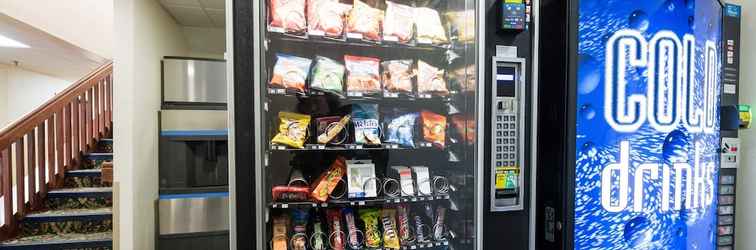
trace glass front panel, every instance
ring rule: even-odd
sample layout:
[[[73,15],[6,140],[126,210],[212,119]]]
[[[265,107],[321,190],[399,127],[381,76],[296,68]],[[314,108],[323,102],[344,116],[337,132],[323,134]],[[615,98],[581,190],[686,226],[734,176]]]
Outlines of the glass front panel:
[[[475,0],[438,1],[434,0],[265,0],[260,3],[259,89],[261,94],[258,113],[262,157],[258,163],[263,197],[261,206],[265,220],[257,220],[264,236],[260,249],[448,249],[449,245],[461,249],[473,249],[475,233],[475,155],[477,107]]]

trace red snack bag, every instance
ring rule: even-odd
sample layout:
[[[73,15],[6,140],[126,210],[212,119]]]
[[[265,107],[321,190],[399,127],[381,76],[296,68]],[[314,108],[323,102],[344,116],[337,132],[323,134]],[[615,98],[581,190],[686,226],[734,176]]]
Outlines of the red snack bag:
[[[336,0],[307,0],[307,11],[308,33],[311,35],[328,36],[326,37],[338,38],[342,37],[344,32],[345,20],[347,12],[351,9],[350,5],[340,3]]]
[[[354,4],[352,10],[351,10],[347,19],[347,32],[349,33],[360,34],[364,40],[377,41],[381,41],[380,32],[383,15],[383,11],[379,9],[374,8],[360,0],[354,0]]]
[[[308,187],[297,187],[281,186],[277,186],[272,188],[272,195],[273,201],[295,201],[293,202],[302,201],[307,201],[309,198],[309,193],[310,191]]]
[[[454,127],[458,137],[465,140],[467,144],[474,144],[476,140],[476,123],[473,117],[466,115],[460,114],[456,114],[451,116],[451,123]]]
[[[380,59],[376,58],[355,56],[345,55],[344,58],[347,71],[347,91],[352,92],[373,93],[381,91],[380,72]]]
[[[336,208],[326,210],[326,215],[329,226],[330,232],[329,237],[329,241],[332,249],[337,250],[344,250],[345,240],[345,235],[344,226],[341,220],[341,210]]]
[[[421,115],[423,136],[425,140],[432,143],[436,146],[441,148],[445,148],[446,130],[446,117],[429,111],[422,111]]]
[[[282,31],[290,33],[302,33],[306,30],[305,5],[305,0],[270,0],[270,18],[271,18],[269,26],[272,31]]]
[[[346,166],[344,157],[339,156],[334,162],[329,169],[320,176],[313,184],[312,190],[310,194],[312,198],[316,200],[321,202],[325,202],[336,187],[339,183],[339,180],[341,180],[346,172]]]

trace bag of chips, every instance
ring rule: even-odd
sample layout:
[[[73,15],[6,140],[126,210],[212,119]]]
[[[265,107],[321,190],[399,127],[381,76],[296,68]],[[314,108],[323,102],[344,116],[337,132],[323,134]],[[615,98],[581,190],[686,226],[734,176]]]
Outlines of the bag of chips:
[[[334,38],[339,38],[343,37],[344,23],[347,12],[351,9],[350,5],[339,3],[339,0],[307,0],[307,11],[308,33],[309,35],[324,36]]]
[[[359,212],[360,217],[364,224],[365,228],[364,232],[365,236],[365,245],[370,248],[376,248],[380,247],[382,242],[380,228],[380,213],[378,209],[374,208],[367,208],[365,209],[360,209]]]
[[[399,108],[395,108],[392,113],[384,116],[386,122],[385,131],[385,142],[397,144],[403,147],[415,148],[414,138],[415,136],[415,125],[418,115],[417,113],[408,113]]]
[[[397,206],[398,222],[398,228],[400,240],[403,244],[409,244],[414,240],[411,234],[410,230],[411,227],[409,219],[410,217],[409,210],[409,206],[406,204],[401,204]]]
[[[286,112],[279,112],[279,117],[280,121],[279,126],[279,131],[272,140],[272,143],[289,146],[295,148],[304,148],[304,144],[307,138],[308,128],[311,118],[309,115]]]
[[[383,228],[383,235],[384,247],[388,249],[400,249],[400,245],[399,236],[397,232],[396,219],[396,209],[385,208],[381,210],[382,218],[381,217]]]
[[[477,88],[476,77],[470,75],[475,74],[476,70],[476,65],[464,65],[451,70],[450,69],[449,74],[450,84],[457,90],[461,92],[474,92]]]
[[[272,246],[273,250],[288,250],[288,227],[290,223],[290,217],[286,214],[281,214],[273,218],[273,231]]]
[[[413,84],[412,79],[413,75],[412,68],[412,60],[394,60],[390,61],[385,61],[381,63],[383,70],[382,79],[385,91],[396,93],[400,92],[405,93],[409,93],[413,91]]]
[[[309,187],[300,187],[280,186],[276,186],[272,188],[272,197],[273,201],[282,202],[300,202],[308,200],[310,190]]]
[[[330,92],[334,92],[338,94],[343,93],[343,82],[345,71],[345,66],[327,57],[317,56],[315,60],[315,65],[312,72],[312,79],[310,85],[311,89]]]
[[[305,5],[305,0],[270,0],[270,16],[271,18],[269,26],[271,31],[285,32],[290,33],[302,33],[306,30]]]
[[[445,147],[446,133],[446,117],[429,111],[422,111],[420,115],[421,116],[422,124],[423,137],[425,141],[433,143],[435,146],[443,149]]]
[[[360,0],[354,0],[353,8],[349,13],[347,20],[347,36],[350,37],[354,34],[358,35],[362,39],[372,41],[380,41],[380,32],[382,20],[384,16],[382,10],[373,7]]]
[[[425,94],[436,94],[444,96],[449,94],[444,77],[444,70],[434,67],[427,63],[419,59],[418,64],[417,76],[418,86],[418,93]]]
[[[327,220],[329,225],[330,233],[329,241],[332,249],[337,250],[344,250],[345,240],[345,235],[343,227],[344,227],[341,220],[341,210],[336,208],[332,209],[327,209],[326,214]]]
[[[329,196],[338,185],[339,182],[343,177],[346,173],[346,163],[343,157],[339,156],[331,165],[329,169],[320,176],[313,184],[311,195],[312,198],[317,201],[324,202],[328,199]]]
[[[279,53],[277,56],[277,61],[273,70],[273,76],[270,82],[271,87],[290,89],[303,93],[305,92],[305,85],[310,69],[311,61],[310,59]]]
[[[376,58],[355,56],[345,55],[344,58],[348,74],[347,75],[347,91],[352,92],[371,93],[380,92],[381,90],[380,75],[380,59]]]
[[[385,41],[391,41],[403,43],[408,43],[413,38],[414,30],[414,9],[409,6],[389,1],[386,1],[387,6],[385,18],[383,25],[383,33]]]
[[[453,11],[445,13],[444,16],[446,17],[448,26],[450,31],[454,30],[456,35],[456,40],[462,43],[469,43],[474,42],[475,38],[476,31],[475,18],[475,10],[466,10],[464,11]]]
[[[315,209],[313,215],[313,233],[312,238],[310,243],[313,250],[326,250],[327,246],[325,241],[328,236],[323,232],[321,215],[319,210]]]
[[[290,247],[294,250],[306,250],[307,242],[309,238],[307,234],[307,226],[309,219],[309,212],[303,209],[293,209],[292,211],[293,233],[291,241],[292,246]]]
[[[350,208],[343,208],[342,212],[344,215],[346,222],[346,226],[348,231],[347,236],[347,241],[350,247],[354,249],[358,249],[362,247],[358,237],[358,231],[354,211]]]
[[[317,132],[317,140],[319,144],[342,144],[347,138],[348,133],[346,127],[351,117],[350,115],[347,115],[343,117],[334,116],[317,118],[316,120]]]
[[[352,104],[352,121],[355,133],[354,140],[355,144],[368,145],[380,145],[381,143],[380,137],[381,137],[379,121],[378,106],[377,104]]]
[[[439,14],[435,9],[424,7],[420,7],[415,9],[415,22],[417,30],[417,39],[418,43],[427,44],[433,44],[435,45],[448,43],[446,33]]]
[[[442,206],[438,206],[436,209],[436,215],[435,222],[433,230],[433,235],[434,239],[439,241],[444,239],[445,221],[446,212],[446,208]]]
[[[474,118],[470,116],[462,114],[456,114],[451,116],[451,121],[456,131],[458,136],[463,139],[469,145],[475,144],[476,138],[476,123]]]

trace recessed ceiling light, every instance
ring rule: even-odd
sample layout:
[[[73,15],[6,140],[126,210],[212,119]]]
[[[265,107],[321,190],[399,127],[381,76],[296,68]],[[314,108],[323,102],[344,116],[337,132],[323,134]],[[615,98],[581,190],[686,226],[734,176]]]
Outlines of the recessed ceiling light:
[[[0,35],[0,47],[22,48],[30,48],[30,46],[15,40],[2,35]]]

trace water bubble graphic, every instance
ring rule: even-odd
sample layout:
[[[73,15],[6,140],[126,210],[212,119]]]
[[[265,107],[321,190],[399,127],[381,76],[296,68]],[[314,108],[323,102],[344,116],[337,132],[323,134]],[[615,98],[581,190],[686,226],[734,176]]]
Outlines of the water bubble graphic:
[[[667,0],[664,5],[665,6],[667,11],[672,12],[676,9],[676,4],[675,6],[674,0]]]
[[[688,162],[688,153],[689,139],[684,130],[678,129],[669,133],[665,138],[663,143],[662,154],[662,158],[665,164],[669,164],[670,165],[674,163],[684,162]]]
[[[580,109],[580,113],[583,118],[587,120],[591,120],[596,116],[596,112],[594,108],[593,108],[591,104],[583,104]]]
[[[632,248],[629,249],[637,249],[646,247],[650,244],[654,234],[651,221],[644,216],[638,216],[625,223],[624,229],[624,233],[623,237],[627,244]]]
[[[648,15],[644,12],[640,10],[637,10],[632,12],[628,20],[629,20],[630,27],[638,30],[643,32],[647,30],[650,24],[649,18]]]
[[[589,141],[584,143],[581,148],[581,153],[587,156],[592,158],[596,156],[598,152],[598,150],[595,145],[594,143]]]
[[[695,4],[696,0],[685,0],[686,5],[687,9],[692,11],[695,10]]]
[[[676,236],[682,238],[684,238],[686,234],[686,230],[684,228],[680,227],[678,227],[676,231]]]
[[[594,91],[599,84],[601,79],[601,74],[598,63],[593,57],[586,55],[580,55],[579,60],[579,71],[578,73],[581,80],[578,87],[579,94],[588,94]]]

